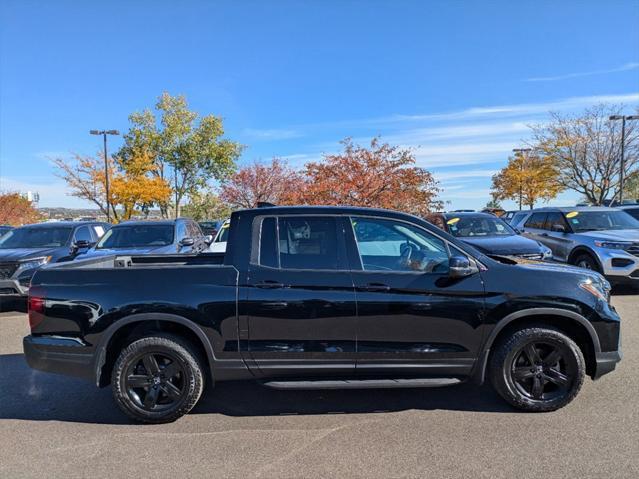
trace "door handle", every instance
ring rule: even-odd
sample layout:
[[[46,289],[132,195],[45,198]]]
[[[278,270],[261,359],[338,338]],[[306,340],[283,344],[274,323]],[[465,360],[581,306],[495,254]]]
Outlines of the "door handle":
[[[387,292],[391,290],[391,287],[385,284],[381,283],[369,283],[361,289],[365,290],[363,291],[376,292]]]
[[[279,310],[284,309],[288,307],[288,303],[283,301],[279,302],[266,302],[262,303],[262,307],[265,309],[272,310]]]
[[[270,280],[266,280],[255,284],[256,287],[264,289],[278,289],[283,288],[286,286],[282,283],[275,281]]]

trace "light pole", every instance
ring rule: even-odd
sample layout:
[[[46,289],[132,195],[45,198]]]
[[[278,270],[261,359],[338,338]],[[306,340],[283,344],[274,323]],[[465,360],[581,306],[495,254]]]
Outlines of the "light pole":
[[[529,148],[516,148],[512,150],[515,154],[519,154],[522,156],[522,160],[525,159],[524,153],[530,152],[533,149]],[[523,209],[522,208],[522,204],[523,190],[521,175],[520,174],[519,183],[519,210]],[[523,172],[523,167],[524,169],[523,161],[520,168],[520,172]]]
[[[118,130],[90,130],[90,134],[95,135],[103,135],[104,153],[105,182],[106,200],[107,222],[110,222],[110,201],[109,178],[108,166],[107,145],[107,135],[118,135],[120,134]]]
[[[620,161],[619,201],[619,204],[623,204],[624,171],[625,167],[625,160],[624,155],[625,151],[625,126],[627,120],[639,120],[639,115],[611,115],[608,120],[614,121],[621,120],[622,122],[621,142]]]

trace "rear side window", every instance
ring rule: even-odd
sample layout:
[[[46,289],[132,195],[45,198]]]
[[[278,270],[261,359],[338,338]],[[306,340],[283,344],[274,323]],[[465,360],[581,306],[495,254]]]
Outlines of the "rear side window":
[[[347,269],[346,263],[339,240],[337,228],[337,221],[335,217],[291,216],[293,217],[268,217],[261,219],[256,219],[254,226],[254,234],[259,233],[259,247],[252,253],[252,262],[265,266],[286,269],[319,270],[338,270]]]
[[[545,220],[546,220],[547,213],[533,213],[529,219],[526,222],[524,226],[528,228],[544,229]]]
[[[626,209],[624,211],[631,216],[636,219],[639,220],[639,206],[638,208],[634,208]]]

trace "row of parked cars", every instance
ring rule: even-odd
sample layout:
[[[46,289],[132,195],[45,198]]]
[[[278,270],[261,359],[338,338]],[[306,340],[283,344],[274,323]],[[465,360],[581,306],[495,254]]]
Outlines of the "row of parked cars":
[[[26,297],[32,276],[38,269],[47,264],[112,255],[177,254],[197,253],[213,249],[212,244],[219,251],[219,244],[226,232],[221,222],[207,222],[200,224],[188,218],[180,218],[174,220],[152,221],[127,221],[114,226],[107,223],[96,221],[69,221],[34,224],[16,228],[4,227],[0,232],[0,301],[14,300]]]

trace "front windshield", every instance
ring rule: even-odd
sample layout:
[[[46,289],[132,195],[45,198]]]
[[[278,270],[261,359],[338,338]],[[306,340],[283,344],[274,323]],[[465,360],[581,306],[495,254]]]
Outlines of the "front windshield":
[[[450,218],[446,221],[449,232],[456,237],[475,237],[498,236],[509,236],[517,234],[506,222],[496,217],[488,216],[458,216]]]
[[[65,246],[68,242],[72,232],[72,228],[68,227],[27,227],[14,229],[8,232],[0,238],[0,249],[21,248],[53,248]]]
[[[565,214],[566,218],[572,228],[576,232],[597,231],[610,230],[635,229],[639,229],[639,221],[633,218],[628,214],[622,211],[609,210],[609,211],[604,210],[602,211],[574,211]]]
[[[174,225],[122,225],[111,228],[103,237],[97,245],[95,249],[110,249],[140,247],[156,247],[169,245],[173,243],[174,235]]]

